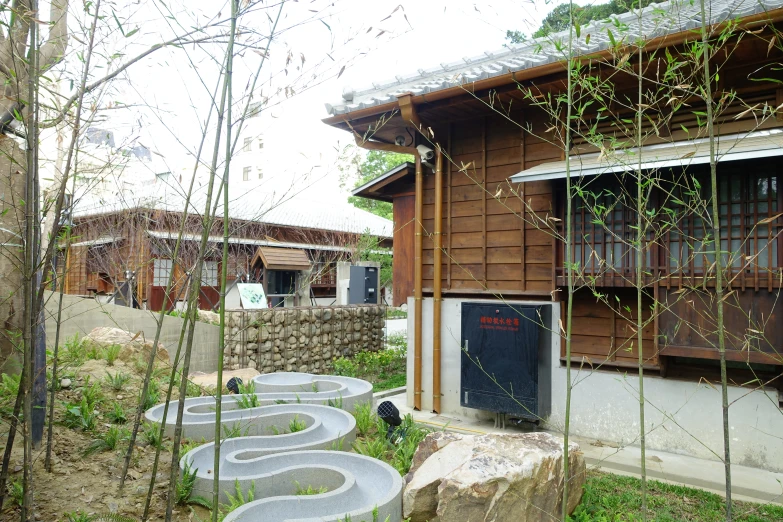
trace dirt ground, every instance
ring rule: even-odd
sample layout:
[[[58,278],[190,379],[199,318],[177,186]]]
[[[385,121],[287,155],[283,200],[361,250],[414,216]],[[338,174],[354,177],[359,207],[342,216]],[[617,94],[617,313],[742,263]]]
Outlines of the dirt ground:
[[[43,521],[69,521],[68,513],[100,514],[114,513],[140,519],[142,514],[150,480],[155,448],[138,439],[123,492],[118,491],[121,470],[127,443],[122,443],[113,451],[98,452],[83,458],[83,452],[99,432],[104,432],[111,426],[106,414],[113,401],[121,403],[127,412],[128,421],[124,426],[130,430],[138,401],[141,380],[133,365],[117,361],[110,368],[104,360],[88,360],[81,367],[67,370],[73,377],[70,388],[58,391],[56,395],[53,437],[53,471],[48,474],[44,469],[46,433],[42,448],[34,452],[34,498],[36,519]],[[100,381],[103,399],[97,408],[100,412],[95,432],[91,433],[69,428],[62,424],[65,402],[79,402],[87,375],[92,383]],[[172,442],[167,440],[164,444],[158,469],[150,520],[164,520]],[[207,520],[210,512],[198,506],[175,506],[173,519],[178,521]],[[21,480],[23,457],[22,439],[17,436],[12,454],[9,483],[16,479]],[[120,371],[133,376],[119,393],[103,382],[107,369],[113,373]],[[0,517],[1,521],[19,520],[19,507],[7,496]],[[5,432],[0,435],[3,450],[7,437],[8,422],[2,422]],[[162,387],[161,403],[165,397],[166,388]],[[158,378],[166,371],[161,370]]]

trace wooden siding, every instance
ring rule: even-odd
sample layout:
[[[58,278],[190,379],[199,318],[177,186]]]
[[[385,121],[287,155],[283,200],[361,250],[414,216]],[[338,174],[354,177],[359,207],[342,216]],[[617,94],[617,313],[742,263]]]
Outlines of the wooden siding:
[[[553,289],[553,259],[552,236],[540,227],[539,220],[547,214],[552,215],[552,184],[548,182],[513,184],[508,181],[509,176],[543,161],[559,159],[560,153],[557,148],[523,131],[524,118],[520,112],[517,122],[495,116],[451,124],[437,135],[448,137],[440,142],[445,152],[444,171],[443,224],[442,288],[448,293],[500,293],[521,295],[548,296]],[[423,207],[424,244],[423,249],[423,286],[426,291],[433,288],[434,177],[425,168]],[[543,131],[543,125],[533,125],[534,131]]]
[[[393,242],[394,246],[393,269],[393,306],[400,306],[407,302],[407,298],[413,295],[414,286],[412,264],[414,255],[415,227],[415,196],[409,195],[394,197],[393,205],[394,233]]]

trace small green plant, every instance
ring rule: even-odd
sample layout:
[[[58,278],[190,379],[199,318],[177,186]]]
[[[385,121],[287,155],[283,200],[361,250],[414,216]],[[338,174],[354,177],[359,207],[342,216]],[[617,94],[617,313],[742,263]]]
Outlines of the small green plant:
[[[183,471],[182,477],[178,481],[176,485],[175,496],[176,494],[175,500],[177,504],[186,504],[189,500],[193,490],[198,469],[192,469],[190,462],[186,462]]]
[[[305,421],[299,419],[297,414],[293,419],[290,420],[289,425],[289,429],[290,433],[294,433],[302,431],[307,428]]]
[[[383,435],[379,433],[379,436],[373,438],[369,438],[363,441],[356,441],[353,446],[355,451],[360,454],[368,456],[377,459],[387,461],[386,457],[390,449],[390,445]]]
[[[88,343],[86,350],[86,358],[89,360],[100,360],[104,358],[104,350],[101,349],[101,347],[93,343]]]
[[[104,350],[104,355],[108,365],[110,366],[114,366],[114,363],[117,359],[122,349],[122,345],[115,344],[108,347]]]
[[[82,455],[84,457],[91,455],[98,452],[108,451],[112,451],[116,449],[119,443],[129,438],[129,434],[126,429],[115,426],[110,426],[106,433],[100,435],[90,443],[84,451]]]
[[[358,370],[357,364],[351,360],[344,357],[340,357],[333,361],[333,370],[336,375],[352,377],[356,377]]]
[[[119,402],[112,402],[111,408],[106,414],[109,421],[114,424],[124,424],[128,421],[127,413],[123,407]]]
[[[87,358],[86,344],[83,339],[78,338],[80,337],[76,333],[73,337],[66,339],[61,352],[61,359],[63,364],[76,366],[80,366]]]
[[[157,448],[162,447],[162,437],[160,431],[160,426],[149,422],[145,422],[142,426],[142,433],[141,431],[142,440],[152,447]]]
[[[327,402],[327,405],[338,409],[343,409],[343,399],[341,395],[337,396],[339,397],[333,398],[329,398]]]
[[[155,379],[151,379],[148,386],[147,391],[147,395],[145,400],[143,404],[143,409],[147,410],[158,404],[160,400],[160,385],[159,381]]]
[[[336,440],[332,442],[332,444],[330,448],[331,451],[343,451],[344,449],[344,437],[341,437]]]
[[[85,378],[84,384],[81,391],[82,397],[86,399],[88,404],[94,407],[98,405],[102,401],[103,397],[103,393],[100,387],[99,383],[90,383],[90,375]]]
[[[115,391],[121,391],[125,385],[131,380],[131,376],[125,373],[119,371],[112,375],[108,370],[104,379],[104,383],[109,387]]]
[[[370,429],[375,423],[375,422],[372,410],[372,405],[369,401],[355,406],[353,414],[356,420],[356,428],[359,436],[363,437],[367,435]]]
[[[246,409],[258,407],[260,405],[258,396],[255,393],[255,385],[251,380],[248,385],[243,384],[239,384],[239,392],[242,394],[237,397],[236,402],[237,407],[241,409]]]
[[[95,429],[97,417],[94,405],[88,403],[86,397],[82,396],[80,403],[64,403],[65,414],[63,423],[68,427],[72,429],[80,429],[83,431],[91,431]]]
[[[225,439],[243,437],[241,436],[246,436],[249,430],[249,427],[243,431],[240,423],[235,423],[230,426],[226,424],[222,425],[223,438]]]
[[[281,433],[280,429],[276,426],[275,425],[271,425],[268,429],[274,435],[280,435]]]
[[[204,440],[203,436],[200,442],[190,439],[182,439],[181,446],[180,455],[184,455],[183,456],[197,447],[202,445],[206,443],[205,438]]]
[[[14,406],[18,392],[21,377],[21,373],[16,375],[11,375],[4,373],[0,376],[0,415],[6,417],[12,415]]]
[[[244,495],[238,480],[235,480],[235,495],[228,493],[225,493],[229,501],[227,504],[220,504],[220,513],[219,520],[224,520],[227,515],[233,511],[246,504],[254,501],[255,497],[255,483],[253,480],[246,496]]]
[[[21,478],[16,478],[8,484],[7,489],[11,500],[14,505],[22,507],[24,498],[24,488],[23,483]]]
[[[305,488],[302,487],[298,481],[294,481],[296,488],[295,495],[300,496],[306,496],[317,495],[322,494],[328,492],[328,487],[322,486],[316,489],[311,485],[309,485]]]

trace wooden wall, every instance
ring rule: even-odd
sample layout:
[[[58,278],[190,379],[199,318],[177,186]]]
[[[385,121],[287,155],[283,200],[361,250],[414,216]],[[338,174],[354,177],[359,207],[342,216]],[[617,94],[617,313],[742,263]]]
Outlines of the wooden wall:
[[[553,237],[539,226],[531,211],[542,217],[553,212],[551,182],[512,184],[507,179],[521,170],[546,161],[560,160],[560,150],[522,130],[527,123],[519,113],[518,120],[513,122],[499,117],[487,117],[452,124],[440,130],[436,137],[447,153],[444,159],[443,224],[442,286],[445,293],[501,293],[508,295],[550,296],[553,289]],[[433,288],[434,174],[425,167],[423,210],[423,285],[425,292]],[[532,125],[534,133],[542,133],[543,129],[543,122]]]
[[[415,227],[415,195],[401,195],[395,197],[393,202],[394,238],[393,236],[394,252],[392,269],[393,273],[393,306],[400,306],[406,302],[408,297],[414,294],[414,275],[412,270],[414,257]]]

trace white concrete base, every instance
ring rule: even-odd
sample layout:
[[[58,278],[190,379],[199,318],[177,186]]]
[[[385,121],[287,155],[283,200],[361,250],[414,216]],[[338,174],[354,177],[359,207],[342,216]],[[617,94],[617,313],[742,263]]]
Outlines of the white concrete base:
[[[704,382],[685,381],[651,375],[644,379],[646,404],[647,448],[704,459],[719,460],[723,454],[723,435],[720,388]],[[573,386],[570,421],[571,434],[590,439],[614,442],[622,446],[639,444],[639,419],[638,380],[635,370],[623,371],[618,369],[594,370],[576,367],[571,370]],[[772,389],[762,390],[732,386],[729,390],[732,462],[738,465],[783,472],[783,411],[779,408],[777,391]],[[467,301],[489,301],[476,299],[446,299],[442,303],[442,413],[456,415],[469,419],[492,419],[494,414],[460,407],[460,348],[461,330],[460,303]],[[559,432],[563,430],[566,392],[566,369],[560,365],[561,337],[551,335],[551,360],[546,362],[551,374],[551,413],[546,423],[546,428]],[[423,299],[422,411],[432,411],[432,298]],[[415,301],[411,298],[408,302],[408,328],[407,405],[412,408],[414,396],[413,383]],[[560,314],[560,303],[550,303],[552,307],[550,329],[557,331]],[[509,301],[510,304],[527,304],[531,302]]]

